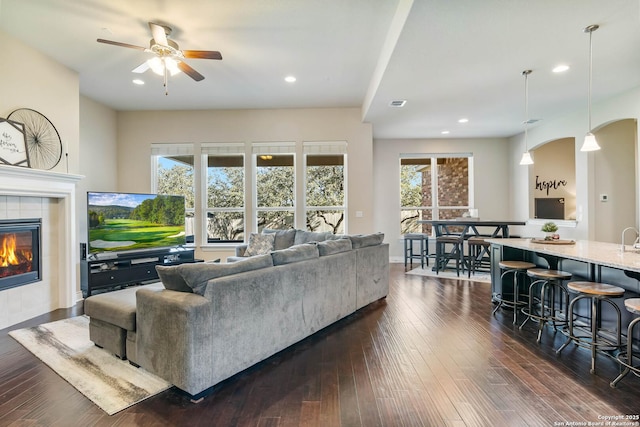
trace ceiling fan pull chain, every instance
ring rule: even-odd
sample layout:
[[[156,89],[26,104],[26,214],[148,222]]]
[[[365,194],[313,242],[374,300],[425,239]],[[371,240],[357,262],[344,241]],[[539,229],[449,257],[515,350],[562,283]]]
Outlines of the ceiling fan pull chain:
[[[163,58],[164,74],[164,82],[165,92],[165,96],[168,96],[168,75],[167,77],[168,72],[166,64],[165,58]]]

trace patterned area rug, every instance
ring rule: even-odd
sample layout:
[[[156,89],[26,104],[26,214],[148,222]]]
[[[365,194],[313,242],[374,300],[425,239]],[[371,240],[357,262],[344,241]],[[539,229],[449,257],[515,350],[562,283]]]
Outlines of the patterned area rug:
[[[111,415],[169,388],[170,384],[140,368],[136,368],[125,361],[119,359],[106,351],[95,346],[89,339],[89,317],[79,316],[29,328],[11,331],[10,335],[84,395],[106,412]]]
[[[491,277],[489,273],[475,273],[468,279],[468,272],[463,273],[461,272],[459,278],[454,271],[449,270],[445,271],[441,271],[437,274],[431,270],[431,267],[426,267],[423,269],[419,267],[406,272],[406,274],[424,276],[436,278],[452,279],[468,281],[472,281],[484,283],[491,283]]]

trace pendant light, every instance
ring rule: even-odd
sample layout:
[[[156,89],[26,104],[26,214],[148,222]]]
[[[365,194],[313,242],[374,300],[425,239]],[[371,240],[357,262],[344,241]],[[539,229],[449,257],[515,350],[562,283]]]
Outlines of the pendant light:
[[[595,31],[600,27],[597,25],[588,25],[584,30],[585,33],[589,33],[589,76],[588,99],[588,132],[585,137],[584,142],[580,150],[584,152],[600,150],[601,148],[592,132],[591,117],[591,101],[592,79],[592,35],[593,31]]]
[[[534,163],[530,153],[528,149],[528,126],[529,122],[528,111],[528,77],[532,72],[532,70],[525,70],[521,73],[525,78],[525,119],[524,124],[525,128],[524,137],[525,147],[525,151],[522,156],[520,163],[520,165],[530,165]]]

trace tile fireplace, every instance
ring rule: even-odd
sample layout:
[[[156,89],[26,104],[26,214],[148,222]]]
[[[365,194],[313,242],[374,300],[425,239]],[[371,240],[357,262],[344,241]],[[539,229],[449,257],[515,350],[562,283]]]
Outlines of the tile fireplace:
[[[31,283],[41,279],[41,258],[40,254],[41,230],[41,219],[14,219],[0,220],[0,290],[11,288]]]
[[[0,288],[0,330],[10,326],[57,309],[71,307],[83,298],[78,283],[79,270],[76,210],[76,185],[83,176],[0,164],[0,220],[17,219],[23,221],[27,219],[39,218],[41,222],[39,237],[39,252],[36,257],[39,268],[39,278],[19,286],[12,283],[4,288]]]

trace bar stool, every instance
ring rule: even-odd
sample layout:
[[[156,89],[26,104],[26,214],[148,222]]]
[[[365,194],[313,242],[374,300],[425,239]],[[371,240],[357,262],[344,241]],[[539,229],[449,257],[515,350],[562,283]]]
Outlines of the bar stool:
[[[627,347],[626,352],[621,352],[617,357],[618,362],[625,367],[624,371],[610,383],[610,386],[615,388],[618,382],[630,372],[639,377],[640,377],[640,365],[633,365],[634,354],[633,351],[633,336],[634,328],[640,321],[640,317],[637,317],[629,323],[627,335]],[[630,313],[640,315],[640,298],[631,298],[624,301],[625,307]],[[634,357],[640,357],[637,353]]]
[[[529,269],[537,267],[535,264],[523,261],[499,261],[499,268],[504,271],[500,274],[501,282],[501,286],[503,286],[503,278],[509,274],[513,274],[513,291],[511,301],[507,298],[502,289],[500,293],[494,295],[493,299],[499,303],[494,309],[492,313],[494,315],[501,306],[513,307],[514,313],[513,324],[517,324],[517,317],[518,307],[525,304],[525,302],[520,301],[519,294],[520,282],[517,277],[523,275]]]
[[[484,238],[472,236],[467,240],[468,254],[468,277],[470,278],[475,272],[478,267],[482,267],[482,263],[488,264],[490,261],[490,243],[486,242]]]
[[[418,233],[410,233],[404,235],[404,264],[406,269],[407,263],[409,261],[411,268],[414,259],[419,259],[421,263],[421,267],[424,268],[425,260],[428,267],[429,263],[428,234]],[[419,252],[414,252],[414,243],[418,241],[420,247]]]
[[[460,274],[460,267],[463,262],[463,240],[462,236],[454,235],[444,235],[436,237],[436,257],[435,264],[436,274],[438,274],[439,270],[444,270],[449,262],[449,261],[454,260],[456,265],[455,269],[458,277]],[[448,250],[447,245],[452,245]]]
[[[577,281],[568,283],[566,288],[579,294],[571,300],[568,310],[568,328],[567,332],[568,336],[567,340],[555,353],[560,354],[568,345],[572,341],[579,346],[591,348],[591,368],[590,372],[594,375],[596,368],[596,353],[598,350],[602,352],[621,348],[621,311],[611,298],[618,298],[624,295],[625,290],[620,287],[602,283],[594,282]],[[615,309],[617,315],[616,332],[616,342],[604,337],[600,332],[612,332],[602,329],[599,325],[600,319],[598,314],[602,302],[606,302]],[[574,326],[574,309],[577,302],[587,298],[591,300],[590,326],[586,327]],[[588,335],[575,335],[576,328],[580,332],[588,333]]]
[[[559,270],[554,270],[535,268],[527,270],[527,275],[532,281],[529,287],[529,292],[528,296],[529,300],[528,305],[522,309],[522,313],[527,317],[519,327],[520,331],[531,318],[539,323],[537,338],[537,343],[540,343],[543,329],[546,323],[552,323],[555,331],[558,325],[567,326],[567,309],[569,305],[569,294],[562,282],[571,279],[573,274]]]

